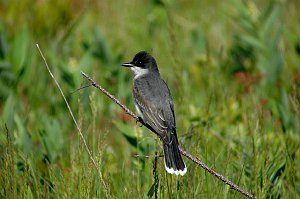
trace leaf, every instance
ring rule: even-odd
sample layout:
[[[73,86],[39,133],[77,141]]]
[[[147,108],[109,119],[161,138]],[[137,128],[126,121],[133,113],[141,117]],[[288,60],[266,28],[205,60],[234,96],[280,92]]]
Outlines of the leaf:
[[[92,51],[93,56],[94,56],[105,63],[108,63],[110,60],[111,62],[111,55],[110,50],[108,47],[107,41],[100,30],[101,29],[95,28],[94,31],[93,52]]]
[[[31,190],[30,187],[31,186],[28,186],[27,191],[27,199],[33,199],[33,195]]]
[[[278,108],[280,116],[280,118],[283,123],[284,129],[292,129],[296,131],[296,126],[293,113],[289,110],[288,94],[287,93],[283,88],[281,92],[280,100],[278,103]]]
[[[89,71],[91,70],[93,64],[92,63],[92,56],[90,52],[89,51],[87,52],[83,55],[79,61],[78,67],[79,65],[80,70]],[[80,80],[81,82],[81,78],[80,76]]]
[[[22,148],[23,152],[27,155],[29,155],[31,153],[32,147],[32,143],[28,133],[27,132],[22,120],[21,119],[18,114],[15,114],[14,117],[17,129],[17,136],[16,141],[17,145]]]
[[[45,116],[45,117],[42,118],[42,121],[44,129],[43,133],[41,135],[44,146],[47,152],[47,156],[49,157],[50,162],[54,162],[62,151],[63,149],[64,143],[64,139],[62,129],[60,125],[57,120],[54,119],[52,120]]]
[[[133,147],[137,148],[137,138],[135,137],[129,136],[125,134],[122,135],[126,138],[126,139]]]
[[[248,18],[244,17],[240,17],[239,21],[241,26],[242,27],[250,33],[254,31],[252,30],[256,30],[254,29],[256,28],[254,23]]]
[[[280,11],[281,11],[279,6],[276,6],[269,15],[264,24],[262,28],[262,32],[263,38],[268,38],[271,32],[273,25],[276,21],[280,13]]]
[[[9,130],[9,131],[13,131],[14,129],[14,116],[16,103],[16,99],[13,93],[11,93],[7,99],[5,104],[3,112],[2,117],[3,122],[6,123]]]
[[[194,50],[198,52],[199,53],[204,53],[206,50],[206,39],[204,33],[199,30],[193,30],[190,35],[191,39],[191,42],[194,47]]]
[[[152,196],[153,196],[155,191],[155,187],[156,183],[154,182],[150,188],[147,194],[148,197],[152,198]]]
[[[126,124],[120,121],[113,121],[113,122],[116,126],[123,134],[128,136],[131,137],[136,137],[136,134],[133,128]]]
[[[17,73],[20,71],[24,64],[26,58],[28,54],[28,51],[29,35],[27,26],[24,25],[14,39],[13,45],[11,51],[11,62],[13,67],[13,71]]]
[[[73,88],[75,87],[75,83],[74,76],[68,71],[64,68],[62,66],[62,78],[69,86]]]
[[[0,62],[0,71],[7,69],[9,69],[11,66],[11,64],[4,62]]]
[[[5,33],[1,28],[0,26],[0,59],[5,59],[6,56],[8,51],[8,43],[7,38]]]
[[[113,122],[116,126],[122,133],[122,134],[126,139],[133,147],[137,148],[137,137],[133,129],[128,125],[127,125],[124,123],[120,121],[113,121]]]
[[[256,48],[258,48],[262,50],[265,48],[264,44],[257,38],[253,37],[255,36],[245,35],[241,35],[240,38],[245,42]]]
[[[276,167],[277,166],[272,172],[269,177],[270,181],[273,183],[275,183],[281,176],[285,170],[286,166],[286,162],[284,161],[283,161],[278,165],[277,163]]]

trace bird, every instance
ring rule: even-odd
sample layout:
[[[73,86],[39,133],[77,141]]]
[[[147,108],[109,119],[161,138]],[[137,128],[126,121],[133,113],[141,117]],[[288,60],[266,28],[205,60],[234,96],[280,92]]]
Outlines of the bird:
[[[140,120],[154,131],[159,137],[163,144],[164,156],[164,162],[165,168],[168,173],[182,176],[187,172],[187,168],[181,156],[178,145],[178,141],[176,131],[176,126],[173,100],[169,89],[167,85],[160,75],[156,60],[147,51],[141,51],[135,55],[131,62],[123,63],[122,66],[130,68],[134,73],[133,86],[133,99],[136,110]]]

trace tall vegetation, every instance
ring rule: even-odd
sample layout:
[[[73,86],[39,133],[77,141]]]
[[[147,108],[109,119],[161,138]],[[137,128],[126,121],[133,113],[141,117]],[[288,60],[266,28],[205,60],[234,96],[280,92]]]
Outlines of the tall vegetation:
[[[89,160],[62,98],[47,72],[34,43],[39,43],[74,112],[94,157],[99,165],[111,196],[117,198],[238,198],[242,197],[187,160],[188,172],[184,177],[177,177],[166,174],[162,157],[162,149],[157,137],[138,125],[112,102],[93,88],[88,88],[72,93],[79,87],[88,84],[81,77],[80,71],[84,71],[93,76],[103,86],[134,110],[131,91],[132,73],[120,67],[121,62],[128,61],[139,50],[148,50],[157,60],[161,74],[170,87],[175,105],[178,135],[181,146],[224,175],[260,198],[297,198],[300,194],[300,139],[299,135],[300,97],[300,60],[299,13],[300,5],[298,1],[278,1],[274,0],[256,1],[231,0],[227,1],[163,1],[155,0],[147,2],[137,1],[86,2],[66,0],[43,1],[39,2],[13,0],[0,2],[0,196],[4,198],[98,198],[105,197],[106,191],[97,177],[97,172]]]

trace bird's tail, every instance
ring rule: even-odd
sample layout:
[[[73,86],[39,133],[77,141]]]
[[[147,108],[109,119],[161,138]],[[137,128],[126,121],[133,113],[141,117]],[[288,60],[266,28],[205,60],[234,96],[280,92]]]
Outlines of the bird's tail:
[[[187,168],[180,154],[179,148],[178,147],[178,143],[176,135],[173,135],[173,139],[171,139],[171,142],[167,143],[163,142],[164,152],[164,159],[165,167],[168,173],[182,176],[186,173],[187,169]]]

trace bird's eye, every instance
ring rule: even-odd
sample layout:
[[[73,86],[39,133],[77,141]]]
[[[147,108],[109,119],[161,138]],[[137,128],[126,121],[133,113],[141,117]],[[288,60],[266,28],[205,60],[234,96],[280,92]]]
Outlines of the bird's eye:
[[[139,60],[138,64],[142,64],[141,60],[140,62]]]

